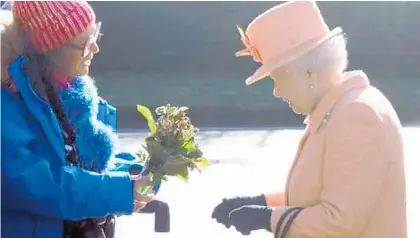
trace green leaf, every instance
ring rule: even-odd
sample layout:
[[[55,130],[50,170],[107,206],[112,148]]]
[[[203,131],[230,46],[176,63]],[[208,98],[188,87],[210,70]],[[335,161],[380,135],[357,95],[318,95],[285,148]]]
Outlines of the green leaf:
[[[141,105],[137,105],[137,111],[143,115],[146,118],[149,129],[152,134],[156,133],[157,129],[156,123],[150,110],[146,107]]]
[[[155,110],[155,113],[160,116],[161,115],[165,114],[166,112],[166,107],[164,106],[159,106],[161,107],[157,107]]]
[[[197,159],[195,160],[200,159],[201,159],[201,158],[203,155],[202,151],[198,149],[195,150],[186,154],[186,157],[188,158]]]
[[[188,153],[193,152],[193,151],[197,150],[197,145],[192,141],[190,141],[186,143],[182,146],[187,152]]]
[[[188,181],[190,172],[197,170],[201,173],[201,168],[207,167],[209,163],[206,159],[202,158],[203,154],[195,140],[195,136],[198,131],[192,124],[186,113],[188,107],[183,106],[179,107],[168,105],[157,107],[154,114],[158,115],[158,119],[154,120],[152,114],[148,108],[141,105],[137,105],[137,110],[147,119],[150,131],[152,132],[145,140],[145,156],[141,159],[147,161],[145,166],[152,171],[156,180],[165,180],[171,176],[175,176],[185,181]]]
[[[180,172],[181,173],[178,173],[177,177],[187,182],[188,182],[189,178],[189,172],[187,168],[185,170]]]
[[[203,158],[199,159],[201,160],[196,161],[196,163],[200,168],[204,168],[208,166],[209,166],[209,161],[207,159]]]
[[[178,109],[177,107],[173,107],[169,105],[171,104],[168,104],[167,107],[167,114],[172,114],[170,115],[176,114],[176,113]]]
[[[139,159],[134,162],[146,163],[149,160],[149,156],[147,152],[148,151],[138,151],[136,154],[138,158]],[[145,146],[143,145],[142,145],[143,147]]]

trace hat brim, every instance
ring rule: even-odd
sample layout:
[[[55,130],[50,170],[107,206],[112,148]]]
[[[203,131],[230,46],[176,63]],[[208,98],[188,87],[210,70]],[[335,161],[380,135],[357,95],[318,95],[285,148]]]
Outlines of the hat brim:
[[[313,50],[326,41],[334,37],[339,35],[343,32],[341,27],[337,27],[324,36],[323,38],[309,41],[287,52],[276,58],[265,63],[257,69],[253,75],[249,77],[245,80],[246,85],[249,85],[261,80],[268,76],[270,73],[278,68],[283,66],[290,62],[295,60],[303,56]]]

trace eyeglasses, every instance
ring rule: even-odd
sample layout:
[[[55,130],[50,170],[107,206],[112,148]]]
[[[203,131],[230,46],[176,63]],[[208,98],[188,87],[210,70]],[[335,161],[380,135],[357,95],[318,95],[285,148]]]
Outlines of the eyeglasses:
[[[99,40],[102,35],[100,32],[101,26],[101,22],[98,22],[92,35],[84,42],[83,46],[75,44],[76,43],[69,43],[68,46],[74,49],[77,49],[82,51],[82,57],[86,57],[89,54],[91,45],[95,43]]]

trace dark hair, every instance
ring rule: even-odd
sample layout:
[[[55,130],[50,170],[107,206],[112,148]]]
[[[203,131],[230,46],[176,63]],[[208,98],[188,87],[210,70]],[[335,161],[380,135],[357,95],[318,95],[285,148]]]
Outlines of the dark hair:
[[[42,97],[47,98],[53,108],[54,111],[58,117],[63,117],[63,112],[60,105],[58,96],[56,92],[57,89],[55,88],[53,83],[54,79],[51,72],[50,62],[47,55],[29,52],[25,52],[24,56],[26,60],[24,67],[24,72],[28,77],[32,86],[33,86],[35,91]]]
[[[47,98],[49,103],[52,108],[62,128],[67,134],[69,139],[72,144],[75,143],[76,132],[73,127],[69,122],[62,108],[60,98],[58,94],[58,89],[55,85],[53,75],[51,69],[52,64],[48,56],[49,55],[30,52],[25,52],[24,57],[25,55],[26,61],[24,67],[24,71],[30,80],[30,82],[36,92],[42,97]],[[75,158],[71,158],[72,161]]]

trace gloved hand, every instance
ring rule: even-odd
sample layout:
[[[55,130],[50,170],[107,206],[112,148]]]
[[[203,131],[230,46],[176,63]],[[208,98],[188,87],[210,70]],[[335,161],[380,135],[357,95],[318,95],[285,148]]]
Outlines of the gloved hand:
[[[214,209],[212,213],[212,218],[215,218],[217,222],[223,224],[226,228],[230,228],[231,224],[229,220],[229,213],[233,210],[237,208],[241,207],[245,205],[255,205],[266,206],[266,201],[264,195],[260,194],[262,195],[256,196],[248,196],[238,197],[228,198],[224,198],[221,203],[217,205]]]
[[[230,222],[236,229],[238,231],[244,235],[249,235],[251,231],[257,230],[264,229],[268,231],[271,231],[270,225],[270,221],[272,209],[266,206],[250,205],[245,205],[230,212],[229,217]]]
[[[123,163],[119,163],[123,166],[129,166],[129,172],[131,175],[135,175],[140,174],[143,170],[143,164],[137,163],[136,164],[136,160],[139,159],[132,154],[133,153],[126,152],[122,152],[118,154],[114,157],[127,161]],[[153,186],[153,193],[157,194],[160,189],[161,185],[161,181],[157,181],[159,182],[157,184]],[[119,169],[122,170],[124,169]]]

